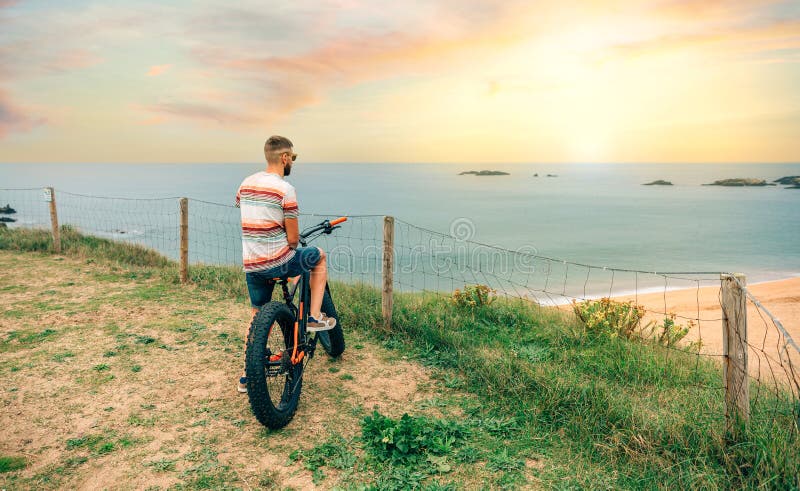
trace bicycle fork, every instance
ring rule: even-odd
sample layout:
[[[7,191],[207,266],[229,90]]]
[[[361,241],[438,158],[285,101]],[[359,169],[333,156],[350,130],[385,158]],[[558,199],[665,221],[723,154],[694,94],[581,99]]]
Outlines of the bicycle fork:
[[[313,354],[313,347],[308,343],[307,336],[307,324],[310,313],[310,289],[309,285],[310,277],[310,273],[304,272],[295,287],[295,293],[299,289],[300,295],[298,308],[293,329],[293,346],[290,360],[293,365],[301,364],[308,351],[309,359]]]

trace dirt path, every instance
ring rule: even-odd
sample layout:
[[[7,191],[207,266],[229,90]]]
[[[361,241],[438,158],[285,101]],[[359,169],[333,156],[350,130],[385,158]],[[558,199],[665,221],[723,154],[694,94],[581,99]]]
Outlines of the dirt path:
[[[444,414],[451,409],[424,402],[453,395],[424,368],[406,361],[349,332],[347,350],[339,361],[320,356],[310,364],[298,413],[290,427],[270,434],[252,418],[246,397],[233,390],[242,362],[242,328],[248,320],[249,307],[196,289],[172,287],[145,270],[125,270],[68,257],[23,255],[0,251],[0,441],[0,455],[24,455],[29,465],[21,472],[0,474],[0,488],[71,489],[161,489],[180,484],[193,488],[237,487],[243,489],[314,488],[311,472],[289,458],[293,451],[321,443],[333,433],[348,439],[360,433],[360,420],[374,409],[396,418],[404,412]],[[335,470],[321,485],[327,488],[338,483]]]

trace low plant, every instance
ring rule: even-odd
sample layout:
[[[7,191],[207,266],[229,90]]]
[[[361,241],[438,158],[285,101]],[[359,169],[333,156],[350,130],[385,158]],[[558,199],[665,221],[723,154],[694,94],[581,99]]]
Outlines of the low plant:
[[[457,289],[453,292],[452,300],[455,305],[462,308],[473,308],[487,306],[493,303],[496,298],[496,291],[485,285],[475,284],[477,285],[466,285],[463,290]]]
[[[415,417],[405,414],[399,419],[393,419],[374,411],[372,415],[364,418],[362,422],[362,439],[367,450],[380,460],[404,464],[427,461],[429,456],[436,456],[450,454],[453,449],[462,445],[468,433],[467,427],[455,421],[428,418],[423,416]]]
[[[325,476],[322,468],[326,466],[337,469],[342,470],[353,468],[356,463],[356,456],[349,448],[349,442],[337,434],[332,434],[325,443],[316,446],[307,450],[302,450],[298,449],[291,453],[289,457],[291,461],[302,460],[304,467],[312,472],[312,476],[315,483],[319,483]]]
[[[27,462],[25,458],[21,456],[8,456],[2,455],[0,458],[0,473],[10,472],[25,468],[27,464]]]
[[[663,346],[673,347],[686,336],[694,325],[690,319],[686,326],[676,323],[676,314],[670,313],[660,322],[653,320],[643,326],[641,321],[645,314],[645,308],[630,301],[624,302],[615,301],[608,298],[603,298],[598,300],[590,300],[578,303],[573,300],[573,310],[587,331],[592,334],[602,334],[612,338],[617,337],[634,340],[640,339],[653,341]]]
[[[633,338],[645,313],[644,307],[637,305],[632,302],[618,302],[606,297],[597,300],[589,300],[579,303],[573,300],[573,310],[590,334],[603,335],[611,337],[622,337],[628,339]]]
[[[661,323],[652,321],[642,328],[642,338],[655,340],[658,344],[669,347],[673,347],[689,333],[690,329],[694,327],[694,322],[689,319],[686,326],[675,323],[676,314],[670,312]],[[695,347],[699,350],[699,340],[695,343],[692,343],[691,347]]]

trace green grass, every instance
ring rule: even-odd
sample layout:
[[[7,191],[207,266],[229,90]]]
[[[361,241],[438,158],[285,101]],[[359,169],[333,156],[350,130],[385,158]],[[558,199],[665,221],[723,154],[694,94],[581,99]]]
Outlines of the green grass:
[[[100,238],[81,234],[72,227],[65,225],[61,227],[61,239],[62,253],[88,258],[109,260],[116,263],[137,266],[167,267],[172,264],[169,260],[155,251],[140,246],[123,244]],[[14,229],[0,229],[0,250],[10,250],[49,253],[52,249],[52,237],[48,232],[40,230]]]
[[[458,309],[448,298],[432,295],[409,294],[395,296],[393,334],[384,338],[386,344],[414,354],[422,363],[441,368],[450,376],[463,378],[465,389],[483,398],[481,413],[513,417],[519,427],[513,431],[518,439],[538,441],[542,451],[565,465],[544,470],[539,477],[553,486],[568,482],[580,487],[593,487],[596,479],[623,488],[719,488],[773,486],[789,489],[799,486],[800,460],[800,450],[795,423],[796,409],[785,401],[770,400],[762,393],[750,426],[737,444],[726,444],[721,369],[716,363],[652,344],[585,334],[575,320],[561,313],[520,302],[500,299],[491,305],[476,309]],[[768,414],[769,409],[777,409],[778,414]]]
[[[102,433],[93,434],[69,439],[65,442],[65,446],[68,451],[79,451],[81,450],[88,451],[90,456],[101,456],[112,452],[117,449],[129,447],[136,442],[128,437],[117,438],[115,432],[109,430]]]
[[[487,306],[458,306],[447,296],[428,293],[395,294],[392,333],[381,332],[380,291],[368,286],[333,283],[332,288],[343,326],[377,340],[395,352],[429,366],[443,386],[475,395],[462,403],[463,420],[458,421],[458,437],[437,427],[453,420],[393,419],[374,414],[364,419],[362,437],[344,442],[337,436],[294,455],[321,482],[327,468],[345,474],[344,482],[356,484],[347,471],[383,490],[416,484],[437,490],[459,485],[456,476],[469,478],[469,466],[478,465],[493,474],[492,487],[516,487],[526,482],[525,459],[540,458],[542,463],[532,474],[545,487],[568,488],[682,489],[722,489],[743,488],[800,489],[800,442],[797,429],[798,402],[785,393],[771,396],[762,392],[752,410],[751,423],[734,438],[725,431],[721,367],[715,361],[649,343],[587,334],[572,315],[520,301],[498,299]],[[139,276],[160,278],[164,284],[139,285],[132,295],[143,300],[156,300],[171,293],[165,285],[178,284],[177,265],[148,249],[82,236],[65,227],[62,237],[65,253],[127,265]],[[246,300],[246,288],[239,267],[190,267],[190,280],[198,288],[241,301]],[[216,461],[216,455],[207,455],[183,474],[194,488],[212,487],[230,477],[230,469]],[[0,249],[47,252],[51,246],[46,232],[0,230]],[[45,331],[25,331],[1,342],[6,346],[36,342]],[[191,340],[204,329],[189,325],[173,328]],[[132,413],[128,424],[153,425],[155,420]],[[150,345],[159,341],[149,336],[134,337],[133,344]],[[219,334],[218,342],[239,344],[241,340]],[[423,404],[429,408],[451,403],[430,399]],[[439,428],[434,436],[417,432],[422,427]],[[409,443],[398,446],[394,435],[408,435]],[[170,468],[168,461],[153,461],[153,468]],[[339,469],[352,462],[356,469]],[[349,373],[338,376],[349,381]]]
[[[519,485],[527,481],[524,476],[525,460],[530,452],[518,447],[509,449],[502,436],[492,434],[484,428],[480,419],[457,420],[405,414],[398,418],[392,418],[377,412],[361,419],[361,435],[348,439],[333,431],[324,442],[307,449],[298,449],[290,454],[289,460],[301,462],[304,468],[312,472],[314,483],[324,486],[329,473],[337,471],[339,486],[362,487],[368,482],[368,489],[394,490],[415,489],[461,489],[465,487],[487,487],[500,489],[511,484]],[[482,466],[491,471],[474,482],[475,469]]]
[[[0,340],[0,352],[5,351],[17,350],[35,346],[55,336],[59,331],[49,328],[41,330],[37,329],[29,329],[9,332],[4,340]]]
[[[25,457],[15,456],[6,456],[2,455],[4,456],[0,456],[0,473],[12,472],[26,467],[27,463]]]

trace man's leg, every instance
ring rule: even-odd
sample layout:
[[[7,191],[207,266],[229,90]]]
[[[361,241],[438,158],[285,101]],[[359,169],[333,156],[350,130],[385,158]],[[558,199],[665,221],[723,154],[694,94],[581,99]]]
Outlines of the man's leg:
[[[309,284],[311,292],[311,298],[310,313],[315,319],[320,319],[321,307],[327,280],[327,275],[326,256],[325,252],[319,249],[320,255],[320,260],[312,269],[310,273],[310,279]]]
[[[240,393],[246,393],[246,384],[243,382],[246,377],[246,369],[244,361],[247,345],[247,340],[249,336],[252,323],[253,320],[260,309],[258,306],[266,304],[269,300],[269,295],[271,292],[267,287],[263,275],[251,273],[246,273],[246,281],[251,304],[251,318],[244,331],[243,362],[243,369],[241,377],[238,384],[237,389]]]

